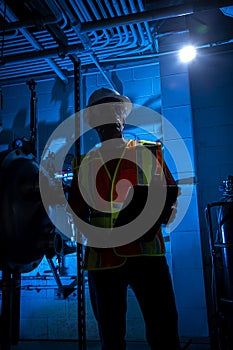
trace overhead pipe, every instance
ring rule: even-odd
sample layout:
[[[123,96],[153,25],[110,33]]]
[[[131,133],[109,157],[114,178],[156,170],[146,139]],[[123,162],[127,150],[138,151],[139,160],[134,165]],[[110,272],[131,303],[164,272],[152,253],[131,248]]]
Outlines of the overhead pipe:
[[[209,54],[214,55],[222,53],[228,53],[233,52],[233,49],[227,49],[219,51],[217,50],[218,46],[226,45],[233,43],[233,39],[228,42],[222,42],[218,45],[214,45],[208,44],[197,48],[206,50],[205,55]],[[130,51],[127,53],[131,56],[124,56],[118,57],[114,59],[107,57],[100,59],[101,64],[105,65],[106,64],[119,63],[132,61],[132,63],[138,61],[138,55],[132,56]],[[161,53],[157,53],[143,54],[140,58],[140,62],[151,60],[155,61],[155,60],[162,56],[178,54],[178,50],[173,50],[175,51],[170,51]],[[17,78],[19,79],[10,78],[7,80],[5,80],[5,85],[10,84],[14,84],[18,83],[22,81],[24,82],[23,77]],[[50,72],[50,74],[46,73],[42,76],[41,73],[37,77],[37,81],[41,80],[42,81],[48,78],[52,78],[53,76]],[[90,66],[92,62],[88,61],[88,57],[82,58],[82,66],[85,67]],[[134,63],[133,65],[129,64],[128,68],[133,68],[139,65]],[[68,78],[74,76],[68,71],[66,75]],[[87,72],[84,72],[83,75],[88,75]],[[90,72],[91,75],[97,73]],[[109,72],[113,71],[110,68]],[[132,52],[135,53],[137,52]]]
[[[140,23],[147,21],[151,21],[167,19],[175,17],[184,16],[196,13],[201,11],[214,9],[227,6],[232,5],[232,1],[227,0],[225,1],[210,1],[206,0],[196,4],[180,5],[153,10],[148,11],[140,12],[136,14],[130,14],[124,15],[120,17],[114,17],[110,19],[106,19],[98,20],[94,22],[86,22],[81,25],[80,32],[83,33],[108,28],[125,24]]]
[[[106,59],[100,59],[100,63],[104,66],[106,64],[120,63],[125,62],[129,63],[130,61],[137,62],[132,65],[129,65],[128,68],[134,68],[139,60],[138,54],[137,56],[130,56],[118,57],[113,60],[112,58]],[[198,48],[203,49],[208,51],[204,55],[212,54],[210,55],[216,54],[233,52],[233,49],[226,49],[221,51],[215,50],[220,46],[225,45],[233,43],[233,39],[228,42],[222,42],[217,45],[213,45],[209,44]],[[145,54],[140,57],[140,62],[151,60],[155,61],[155,59],[161,56],[177,54],[178,50],[174,50],[169,52]],[[15,73],[13,78],[9,78],[8,73],[6,73],[7,75],[2,84],[6,86],[8,85],[12,85],[21,83],[25,84],[25,76],[20,76],[17,78],[15,78]],[[37,81],[43,81],[49,78],[49,79],[55,76],[51,73],[41,73],[41,69],[37,74],[32,73],[35,78],[36,76]],[[82,66],[85,67],[92,65],[91,64],[89,57],[82,57]],[[69,70],[66,75],[66,78],[73,77],[73,72],[72,74]],[[96,74],[96,71],[88,73],[83,71],[83,75],[89,75]],[[114,71],[111,68],[109,71],[110,72]],[[120,69],[122,68],[118,68],[118,70]]]
[[[136,53],[138,50],[137,40],[138,40],[136,31],[132,23],[129,27],[130,27],[130,31],[133,39],[134,40],[129,43],[128,42],[130,37],[129,36],[129,30],[123,24],[124,34],[126,35],[126,39],[124,39],[125,48],[124,46],[123,48],[121,43],[116,43],[116,45],[114,45],[114,54],[120,55],[124,53],[126,49],[128,53],[133,51],[130,49],[134,48],[133,52]],[[99,50],[102,48],[98,47],[96,50],[96,55],[100,54],[102,56],[98,58],[100,59],[106,57],[113,54],[113,46],[109,47],[108,47],[103,51]],[[117,16],[123,16],[118,3],[116,2],[118,1],[113,0],[112,4],[117,14]],[[128,9],[124,0],[122,0],[122,7],[124,14],[128,14],[129,13],[129,9]],[[110,3],[106,0],[105,5],[106,5],[111,16],[113,16],[113,12]],[[121,36],[120,40],[122,41],[123,39],[123,35],[121,32],[120,36]],[[146,46],[146,49],[150,49],[150,46]]]
[[[82,2],[78,2],[78,3],[74,0],[70,0],[70,2],[73,7],[75,11],[76,14],[77,12],[80,21],[84,22],[85,21],[89,21],[91,20],[91,16],[90,14],[83,3]],[[91,1],[90,3],[89,1],[89,5],[91,9],[96,17],[97,20],[100,19],[99,13],[98,12],[96,8]],[[104,46],[108,45],[110,41],[109,35],[108,35],[107,31],[104,31],[104,35],[106,36],[107,40],[105,40]],[[98,37],[96,32],[95,34],[96,42],[98,42]],[[81,14],[80,12],[81,10]],[[79,34],[80,36],[80,33]],[[93,44],[92,45],[93,47]]]
[[[123,43],[122,40],[123,40],[123,37],[121,33],[121,41],[119,44],[121,47],[124,43],[128,44],[129,39],[130,37],[128,28],[124,25],[122,27],[126,36],[126,37],[125,41]],[[117,16],[122,16],[122,14],[120,10],[119,5],[116,1],[112,0],[113,6],[117,14]],[[121,6],[124,14],[128,13],[128,9],[126,5],[124,0],[121,1]],[[109,1],[106,1],[106,5],[111,15],[111,17],[114,17],[114,11],[113,11],[111,6],[109,3]],[[135,42],[136,44],[137,37],[136,39],[136,34],[135,30],[131,24],[130,29],[132,34],[133,34],[134,39],[133,46]],[[116,28],[119,30],[120,32],[120,28]],[[122,45],[121,45],[121,42],[122,42]]]
[[[136,46],[137,40],[137,36],[136,31],[133,25],[134,24],[130,24],[130,29],[134,39],[132,43],[129,45],[127,46],[130,48]],[[126,15],[127,14],[129,13],[128,6],[127,8],[126,4],[124,0],[122,0],[122,5],[123,11]],[[123,15],[120,13],[120,9],[118,4],[115,0],[115,2],[113,2],[115,8],[117,12],[117,14],[119,17]],[[124,27],[128,33],[127,27],[125,25]]]
[[[145,38],[141,23],[137,23],[136,25],[141,38],[141,46],[145,46]],[[130,6],[132,10],[133,13],[137,13],[136,7],[135,6],[133,0],[129,0]]]
[[[43,49],[39,43],[34,38],[27,29],[22,28],[18,30],[22,31],[21,32],[33,47],[37,50],[41,50]],[[67,79],[65,75],[61,72],[58,66],[57,66],[49,57],[46,61],[57,75],[66,83],[67,83]],[[7,5],[6,6],[6,14],[9,19],[13,21],[18,21],[18,20],[17,16],[13,13]],[[26,54],[26,56],[30,55],[28,54]],[[27,62],[29,60],[26,58]],[[58,20],[60,19],[58,18],[57,18]]]
[[[89,5],[91,8],[97,20],[101,19],[100,15],[97,9],[96,8],[96,7],[91,0],[89,0]],[[103,31],[105,36],[107,40],[105,42],[104,46],[107,46],[110,42],[110,38],[107,31],[105,30]],[[102,13],[105,19],[106,18],[107,18],[106,12],[105,11],[100,2],[99,4],[101,11],[102,9]]]
[[[148,45],[142,48],[128,49],[126,52],[125,50],[119,51],[117,57],[114,58],[114,62],[115,61],[121,56],[121,57],[126,55],[139,54],[139,53],[142,54],[142,53],[151,49],[151,44],[148,44]],[[108,55],[105,53],[102,54],[101,57],[99,57],[100,62],[103,62],[105,59],[106,58],[110,57],[110,61],[113,61],[113,58],[111,58],[112,56],[110,51]],[[140,60],[142,56],[140,54]],[[154,57],[156,56],[153,53]],[[136,57],[139,58],[139,56]]]
[[[67,85],[68,84],[68,80],[67,78],[56,63],[50,58],[46,58],[48,59],[45,59],[48,64],[56,74],[63,82],[64,83]]]
[[[95,43],[91,43],[90,49],[93,51],[95,49],[95,45],[97,46],[95,53],[98,55],[98,52],[102,52],[104,49],[104,52],[109,52],[113,53],[114,49],[114,53],[119,52],[120,52],[124,49],[122,47],[118,48],[117,47],[122,44],[121,42],[123,39],[120,30],[118,30],[118,35],[120,35],[120,44],[119,42],[113,43],[109,48],[108,43],[110,41],[108,32],[107,31],[103,31],[103,35],[107,36],[107,42],[105,41],[102,45],[100,42],[100,35],[96,41],[95,39]],[[77,7],[80,6],[80,10],[82,10],[82,13],[86,21],[90,20],[91,17],[86,8],[83,4],[80,3],[73,0],[70,0],[73,7],[74,7],[75,11],[79,8]],[[99,13],[93,3],[94,2],[90,2],[89,4],[90,8],[93,12],[97,19],[101,18],[100,17]],[[105,4],[111,16],[113,16],[113,12],[111,7],[108,0],[107,2],[106,0]],[[101,10],[103,15],[105,18],[107,17],[104,9],[101,5]],[[128,43],[128,48],[132,46],[134,44],[130,42],[130,46]],[[129,36],[127,29],[125,35]],[[114,7],[117,12],[117,8],[115,5]],[[117,13],[118,15],[122,15],[122,13]],[[80,33],[78,30],[78,34],[80,37]],[[94,32],[92,34],[98,35]],[[136,46],[136,42],[135,40],[135,44]],[[88,47],[87,45],[87,49],[88,51]],[[100,5],[99,1],[98,4]],[[94,58],[96,59],[95,55]],[[89,56],[92,58],[90,55]]]
[[[150,28],[147,22],[144,23],[146,30],[149,42],[152,46],[153,47],[156,49],[154,41],[152,37],[152,35],[150,29]],[[142,2],[142,0],[139,0],[138,3],[140,11],[143,12],[144,10],[144,6]]]
[[[87,15],[83,9],[83,7],[81,8],[79,7],[83,4],[80,2],[77,3],[75,0],[70,0],[70,3],[79,19],[79,20],[81,23],[90,20],[86,17]],[[95,38],[95,42],[99,41],[98,40],[98,38],[97,33],[93,33]]]
[[[216,51],[217,48],[223,45],[228,45],[233,44],[233,39],[229,39],[228,41],[223,41],[214,43],[210,43],[195,47],[199,50],[202,49],[206,50],[211,49],[211,55],[216,54],[228,52],[233,52],[233,49],[221,51]],[[157,53],[143,54],[145,55],[140,56],[140,60],[145,59],[153,59],[158,58],[164,56],[177,54],[180,50],[171,50],[173,51],[168,51]],[[114,59],[114,63],[115,62],[135,60],[139,60],[137,55],[135,56],[130,56],[118,57]],[[100,60],[101,63],[108,63],[113,62],[113,60],[111,59],[105,58]]]
[[[119,38],[120,41],[118,42],[117,46],[125,45],[124,44],[123,37],[122,33],[121,28],[116,28]],[[110,5],[108,0],[106,0],[105,3],[106,6],[108,10],[111,17],[114,17],[114,12],[111,6]],[[104,16],[104,18],[108,18],[108,16],[101,3],[101,0],[98,0],[97,2],[99,7],[101,8],[102,13]],[[124,32],[126,36],[126,43],[128,40],[127,38],[129,37],[127,29],[124,26],[123,28]],[[113,7],[115,7],[114,5],[113,3]]]
[[[65,0],[59,0],[60,5],[65,11],[67,15],[70,20],[71,25],[80,39],[83,45],[84,50],[86,51],[90,50],[91,46],[90,40],[88,36],[80,33],[80,28],[81,24],[79,20],[73,14],[70,10]],[[115,89],[115,87],[113,83],[106,73],[105,73],[94,54],[95,53],[89,52],[88,53],[89,55],[95,65],[96,65],[100,72],[112,88]]]
[[[39,58],[45,59],[47,62],[61,79],[66,82],[66,78],[63,73],[59,68],[50,58],[52,57],[63,56],[64,54],[61,48],[57,49],[48,49],[52,51],[44,50],[42,51],[40,46],[36,40],[24,29],[21,29],[22,33],[31,43],[38,51],[34,53],[30,53],[18,55],[14,55],[14,57],[6,56],[2,62],[0,63],[4,64],[21,61],[22,60],[26,61],[33,60]],[[74,53],[72,48],[68,48],[66,52],[71,54]],[[83,50],[82,46],[80,45],[77,49],[80,52],[84,51]],[[13,17],[12,19],[16,18],[13,14],[9,13],[10,17],[14,16]],[[121,48],[117,50],[119,53],[123,50]],[[48,7],[50,5],[50,1],[48,0],[47,3]],[[128,48],[132,47],[132,42]],[[110,50],[112,54],[112,47]],[[75,47],[74,50],[77,52]],[[121,15],[121,12],[120,14],[117,15]],[[61,50],[61,52],[58,51]]]
[[[39,59],[54,58],[60,57],[64,58],[70,54],[78,54],[82,55],[86,50],[84,49],[82,44],[75,44],[70,46],[64,51],[59,52],[59,48],[48,49],[41,51],[29,52],[24,54],[20,54],[12,56],[4,56],[4,60],[0,61],[0,66],[2,65],[7,66],[13,63],[18,63],[35,61]],[[231,40],[214,43],[207,44],[197,47],[197,49],[216,47],[232,43],[233,39],[229,39]],[[164,52],[162,53],[148,54],[139,58],[152,58],[177,53],[177,49],[172,51]],[[181,34],[184,32],[169,32],[160,35],[162,36],[172,34]],[[121,59],[124,60],[130,60],[132,57],[126,57]],[[102,62],[112,61],[112,59],[109,60],[105,59],[100,61]],[[133,59],[138,59],[138,55],[132,58]],[[119,57],[114,60],[121,60]]]
[[[41,17],[31,20],[19,21],[19,20],[12,22],[4,23],[0,25],[0,32],[3,32],[21,29],[36,27],[42,27],[46,25],[52,24],[56,24],[60,21],[53,16],[49,15],[43,18]]]
[[[118,56],[140,52],[148,50],[151,50],[151,42],[149,39],[149,44],[146,45],[145,40],[144,34],[142,30],[142,27],[138,27],[142,42],[140,46],[140,47],[144,47],[139,49],[137,44],[138,38],[136,31],[133,24],[130,24],[130,28],[132,36],[133,36],[133,40],[130,44],[128,43],[126,47],[122,47],[116,48],[114,49],[114,53]],[[103,58],[107,58],[112,55],[113,52],[111,47],[108,49],[104,50],[104,52],[100,52],[99,57],[100,62],[101,62]],[[112,3],[115,10],[118,16],[122,16],[122,12],[121,11],[118,3],[116,0],[112,0]],[[121,0],[122,9],[124,14],[129,14],[129,9],[126,4],[125,0]],[[130,0],[130,6],[133,11],[136,12],[136,8],[133,2],[133,0]],[[111,7],[108,1],[106,1],[106,7],[107,5],[109,12],[111,9]],[[128,35],[128,42],[129,40],[129,32],[125,25],[121,27],[125,28],[125,29]],[[96,51],[98,55],[98,48]],[[142,9],[141,6],[140,9]]]
[[[91,20],[90,14],[88,12],[82,2],[74,0],[69,0],[73,8],[75,13],[76,13],[76,16],[78,16],[79,20],[81,23],[84,22]],[[94,33],[90,33],[95,37],[94,43],[92,43],[92,47],[95,43],[98,45],[99,45],[99,41],[98,43],[100,37],[96,32],[92,32]]]
[[[84,51],[83,46],[80,44],[74,44],[64,49],[66,50],[62,50],[59,48],[55,48],[32,52],[28,52],[24,54],[22,54],[11,56],[6,56],[1,60],[0,65],[7,65],[13,63],[29,61],[41,59],[45,59],[61,57],[63,58],[69,54],[76,54],[80,52],[80,53]]]

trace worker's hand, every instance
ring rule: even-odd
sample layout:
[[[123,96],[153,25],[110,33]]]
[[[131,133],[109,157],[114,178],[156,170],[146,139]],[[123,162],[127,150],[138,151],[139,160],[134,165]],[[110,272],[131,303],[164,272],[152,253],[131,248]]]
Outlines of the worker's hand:
[[[177,212],[178,201],[176,199],[176,201],[173,205],[171,209],[172,209],[171,214],[167,223],[167,225],[171,224],[174,220],[176,216]],[[182,188],[178,187],[178,192],[177,196],[178,198],[181,194],[181,189]]]

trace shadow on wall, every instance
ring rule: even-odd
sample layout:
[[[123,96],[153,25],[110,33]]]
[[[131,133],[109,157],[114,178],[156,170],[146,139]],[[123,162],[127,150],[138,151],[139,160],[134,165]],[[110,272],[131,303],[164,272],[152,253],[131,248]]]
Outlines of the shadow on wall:
[[[121,94],[125,93],[123,91],[123,85],[121,80],[119,79],[116,71],[113,71],[111,75],[111,78],[114,83],[115,86],[117,91]]]
[[[29,138],[30,134],[30,128],[28,123],[27,125],[27,112],[26,108],[23,108],[19,110],[14,118],[11,129],[5,129],[4,126],[4,122],[3,125],[3,130],[0,134],[0,150],[4,150],[10,148],[14,140],[15,139],[24,137]]]
[[[161,94],[159,93],[160,94],[155,94],[148,96],[144,96],[140,98],[135,98],[135,96],[130,96],[130,94],[127,94],[127,95],[131,100],[134,103],[151,109],[154,111],[158,111],[156,112],[161,113]],[[122,82],[119,78],[116,71],[113,71],[111,75],[112,81],[113,81],[117,91],[122,94],[125,94]],[[141,87],[142,89],[144,88],[139,86],[139,90]],[[136,82],[135,82],[135,84],[140,84]]]
[[[30,138],[30,123],[27,119],[28,113],[25,107],[24,109],[19,110],[15,117],[12,128],[13,134],[13,139],[20,138],[24,137],[28,139]]]
[[[74,96],[73,98],[74,90],[74,83],[73,79],[68,79],[68,84],[64,84],[59,78],[55,78],[53,86],[51,86],[51,92],[48,97],[49,99],[44,103],[48,103],[48,108],[43,110],[39,113],[43,113],[42,118],[38,118],[41,120],[38,125],[39,152],[39,155],[41,155],[46,144],[49,138],[58,126],[62,122],[69,117],[74,114]]]
[[[59,78],[56,78],[51,92],[51,102],[60,102],[60,121],[62,121],[68,117],[73,113],[74,109],[74,99],[73,95],[74,91],[74,81],[73,79],[69,79],[68,84],[63,83]]]

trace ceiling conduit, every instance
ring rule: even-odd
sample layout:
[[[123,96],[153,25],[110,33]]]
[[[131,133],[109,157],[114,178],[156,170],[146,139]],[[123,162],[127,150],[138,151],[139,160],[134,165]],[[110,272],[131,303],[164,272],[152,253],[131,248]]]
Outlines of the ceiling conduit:
[[[129,38],[129,34],[127,29],[126,26],[123,25],[122,27],[123,31],[123,34],[121,28],[117,27],[116,29],[118,34],[119,40],[117,46],[123,46],[128,43]],[[110,5],[109,0],[106,0],[105,3],[106,6],[108,10],[111,17],[114,17],[114,12]],[[114,6],[117,12],[117,14],[119,10],[119,6]],[[101,12],[103,13],[105,18],[108,18],[107,14],[103,11]],[[100,4],[100,0],[98,0],[98,4]],[[112,4],[114,5],[114,3]]]
[[[36,50],[43,50],[43,49],[34,38],[27,30],[28,29],[20,28],[19,29],[20,31]],[[67,83],[67,79],[66,77],[60,69],[50,58],[45,58],[46,61],[49,65],[62,80],[63,81],[66,83]],[[9,19],[13,21],[18,21],[18,19],[8,7],[7,4],[5,4],[6,8],[6,14]]]
[[[95,43],[97,45],[92,44],[92,49],[98,57],[101,62],[107,57],[111,57],[114,61],[116,57],[125,54],[132,54],[128,49],[133,48],[137,50],[132,52],[134,53],[138,53],[142,51],[142,47],[139,48],[138,43],[139,40],[135,29],[133,23],[130,26],[130,32],[126,26],[119,27],[114,29],[110,28],[110,32],[105,30],[103,32],[102,30],[98,32],[98,36],[102,38],[104,34],[106,38],[105,44],[100,43],[100,41]],[[119,5],[119,1],[112,0],[112,5],[109,4],[111,3],[107,0],[105,1],[106,11],[101,4],[99,11],[97,10],[96,5],[94,5],[93,1],[89,1],[90,10],[97,19],[102,15],[105,18],[107,18],[107,10],[112,18],[117,14],[117,16],[122,16],[122,11]],[[129,10],[126,6],[124,0],[121,0],[120,4],[124,12],[129,13]],[[76,4],[76,6],[80,6],[83,12],[85,7],[85,14],[88,12],[84,5],[76,0]],[[121,38],[119,42],[116,41],[117,36],[116,32],[118,33],[118,37]],[[96,2],[100,5],[100,0]],[[92,18],[91,13],[88,18]],[[88,20],[87,15],[84,17]],[[122,38],[126,35],[125,39]],[[75,0],[72,0],[74,4]],[[96,34],[96,32],[90,32]],[[148,45],[147,47],[144,49],[148,49]],[[103,33],[101,36],[101,31]]]
[[[37,26],[42,27],[49,24],[55,24],[59,21],[56,19],[54,19],[54,16],[44,16],[46,17],[41,18],[43,17],[38,18],[35,20],[29,20],[21,21],[17,20],[10,23],[0,24],[0,32],[6,31],[5,32],[19,29],[36,27]]]
[[[140,26],[138,32],[135,28],[135,24],[128,24],[128,29],[126,25],[120,26],[123,27],[128,34],[128,42],[126,42],[126,46],[118,47],[120,48],[114,47],[114,51],[111,47],[103,51],[99,51],[97,47],[96,52],[98,54],[100,62],[115,61],[121,57],[125,56],[140,55],[140,58],[142,58],[142,53],[148,50],[152,52],[152,46],[150,40],[145,37],[145,33],[143,30],[142,26]],[[119,1],[115,0],[112,0],[112,8],[109,3],[109,1],[104,2],[108,8],[108,10],[113,12],[113,8],[120,19],[123,14],[129,14],[132,10],[136,11],[136,7],[133,2],[133,0],[130,0],[130,5],[129,9],[126,5],[125,0],[121,0],[120,3],[121,6],[119,6]],[[138,33],[141,35],[139,39]],[[119,27],[115,27],[114,30],[115,30]]]
[[[193,4],[164,7],[155,10],[145,11],[142,0],[137,1],[133,0],[126,1],[106,0],[103,5],[101,0],[86,2],[78,0],[55,0],[43,0],[51,14],[46,12],[40,31],[34,31],[31,22],[21,21],[8,9],[6,21],[7,34],[3,25],[1,28],[5,35],[4,52],[5,56],[1,56],[0,78],[15,79],[13,71],[17,69],[18,77],[27,75],[27,72],[38,74],[37,67],[41,67],[41,74],[49,73],[49,66],[65,83],[73,71],[73,65],[68,56],[73,55],[81,59],[82,66],[94,63],[109,84],[114,87],[111,81],[101,65],[105,63],[138,59],[159,57],[161,55],[169,54],[175,52],[158,52],[155,39],[152,35],[148,22],[184,16],[205,10],[218,9],[223,10],[232,5],[232,1],[199,1]],[[59,25],[58,31],[62,30],[66,42],[67,37],[68,45],[62,45],[62,40],[51,35],[47,28],[51,25]],[[209,44],[204,47],[228,44],[230,40],[221,43]],[[12,28],[16,30],[15,41],[11,32]],[[3,6],[0,1],[0,16],[3,12]],[[34,0],[34,7],[38,12],[37,1]],[[30,61],[34,62],[27,67],[24,63]],[[36,30],[38,24],[34,22]],[[19,73],[22,66],[22,74]],[[9,71],[10,77],[6,77]]]
[[[109,19],[103,19],[98,21],[92,22],[87,22],[82,24],[80,29],[81,33],[85,33],[90,31],[103,29],[121,25],[123,24],[140,23],[147,21],[152,21],[166,19],[193,14],[201,11],[214,9],[227,6],[232,4],[232,1],[202,1],[202,2],[195,4],[173,6],[157,10],[146,11],[133,14],[124,15],[120,17],[116,17]]]
[[[111,80],[104,71],[100,65],[97,59],[94,54],[91,50],[91,43],[87,35],[85,34],[80,33],[80,27],[81,23],[78,18],[74,16],[67,5],[65,0],[58,0],[60,5],[64,10],[65,8],[65,12],[69,19],[72,27],[73,27],[77,35],[80,39],[83,45],[84,50],[87,51],[91,58],[93,62],[97,67],[103,76],[112,88],[115,89],[115,87],[112,81]]]

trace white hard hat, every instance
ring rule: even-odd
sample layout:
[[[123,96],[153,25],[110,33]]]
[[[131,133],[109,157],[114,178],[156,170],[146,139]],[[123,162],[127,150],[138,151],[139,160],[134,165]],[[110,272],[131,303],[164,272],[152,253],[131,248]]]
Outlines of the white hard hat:
[[[119,101],[125,103],[126,109],[126,116],[128,116],[131,111],[132,107],[132,104],[129,98],[118,93],[116,90],[108,88],[101,88],[93,92],[89,98],[88,103],[88,107],[90,107],[94,105],[103,103],[107,100],[111,101],[111,99],[114,99]]]

